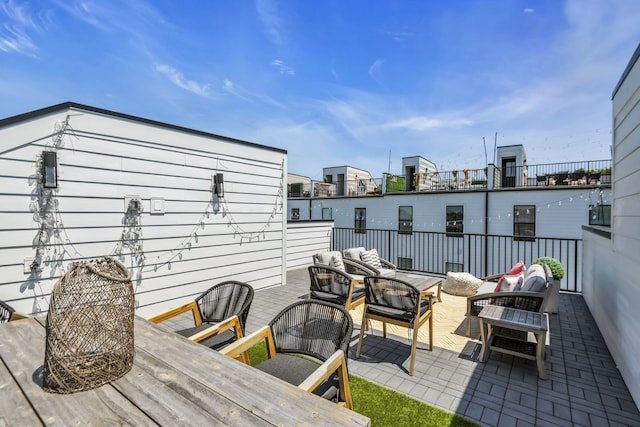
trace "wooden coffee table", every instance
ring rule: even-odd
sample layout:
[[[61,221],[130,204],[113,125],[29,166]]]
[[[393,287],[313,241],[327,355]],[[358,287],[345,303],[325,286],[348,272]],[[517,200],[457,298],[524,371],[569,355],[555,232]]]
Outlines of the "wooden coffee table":
[[[395,277],[396,278],[411,284],[416,287],[419,291],[423,292],[428,290],[434,287],[437,287],[436,293],[436,297],[438,302],[442,302],[441,295],[442,281],[443,279],[439,277],[429,276],[421,274],[406,272],[397,271]]]
[[[494,305],[486,305],[478,315],[480,324],[482,348],[479,359],[482,363],[487,361],[490,351],[496,351],[536,361],[538,372],[538,376],[542,379],[547,379],[544,362],[546,338],[548,330],[548,313],[535,312]],[[526,337],[531,331],[537,339],[535,343],[527,341]]]

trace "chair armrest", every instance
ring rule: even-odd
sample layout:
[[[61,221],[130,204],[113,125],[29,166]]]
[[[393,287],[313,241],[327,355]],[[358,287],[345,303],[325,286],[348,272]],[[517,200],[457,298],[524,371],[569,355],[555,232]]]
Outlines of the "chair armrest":
[[[498,274],[487,276],[483,279],[483,281],[488,282],[496,282],[504,275],[509,274],[507,273],[502,273]]]
[[[156,315],[146,319],[152,323],[159,323],[183,313],[191,310],[194,320],[195,326],[199,326],[202,322],[199,310],[197,305],[195,301],[193,301],[188,303],[181,306]]]
[[[390,262],[381,258],[379,260],[383,267],[390,269],[397,270],[397,266]]]
[[[205,340],[212,336],[216,335],[225,330],[233,328],[237,340],[243,337],[243,333],[238,316],[235,315],[231,317],[213,325],[204,330],[197,333],[187,338],[195,342],[200,342]]]
[[[355,268],[357,272],[348,273],[353,274],[364,273],[360,275],[369,276],[380,276],[380,271],[372,266],[361,261],[349,258],[343,258],[344,264]]]
[[[242,338],[230,344],[219,351],[221,353],[229,357],[242,361],[243,355],[247,350],[260,342],[265,341],[266,343],[268,357],[270,358],[275,356],[275,345],[270,327],[266,325],[253,333]]]
[[[309,392],[312,392],[336,371],[338,375],[341,401],[339,402],[352,411],[353,407],[348,377],[345,354],[340,349],[335,352],[307,378],[297,387]]]
[[[540,311],[543,306],[546,293],[536,292],[515,291],[513,292],[498,292],[476,295],[467,297],[467,315],[477,316],[472,313],[472,306],[485,306],[489,304],[503,306],[513,306],[518,309],[532,311]]]

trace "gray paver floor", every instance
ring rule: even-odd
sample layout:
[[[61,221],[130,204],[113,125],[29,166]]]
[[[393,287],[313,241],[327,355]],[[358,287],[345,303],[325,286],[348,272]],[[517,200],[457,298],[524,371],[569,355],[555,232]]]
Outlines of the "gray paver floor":
[[[361,358],[355,359],[359,328],[355,328],[349,352],[349,369],[350,373],[468,418],[485,426],[640,426],[640,413],[627,388],[581,295],[560,294],[559,314],[550,315],[551,342],[546,351],[547,381],[537,378],[536,362],[492,352],[487,363],[478,363],[479,346],[472,352],[460,353],[436,347],[430,352],[425,344],[418,344],[414,376],[408,376],[410,341],[407,337],[389,336],[384,340],[379,330],[367,334]],[[307,298],[309,285],[307,268],[288,271],[286,285],[257,291],[248,317],[246,330],[249,334],[270,321],[280,310],[296,300]]]

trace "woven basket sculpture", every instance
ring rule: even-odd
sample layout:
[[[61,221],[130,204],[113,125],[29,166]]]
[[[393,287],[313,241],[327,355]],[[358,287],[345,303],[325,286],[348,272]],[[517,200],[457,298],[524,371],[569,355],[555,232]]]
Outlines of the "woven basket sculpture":
[[[58,282],[53,289],[46,324],[46,337],[45,360],[43,374],[43,386],[46,391],[66,394],[95,388],[121,377],[132,368],[134,353],[133,326],[134,314],[134,300],[130,273],[121,263],[109,257],[100,259],[73,263],[70,269]]]

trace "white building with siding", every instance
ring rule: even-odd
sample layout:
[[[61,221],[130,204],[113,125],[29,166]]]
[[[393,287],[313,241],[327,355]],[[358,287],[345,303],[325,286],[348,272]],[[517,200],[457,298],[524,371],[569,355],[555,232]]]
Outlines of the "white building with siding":
[[[639,44],[613,93],[613,196],[611,229],[596,227],[584,227],[583,295],[614,359],[636,403],[640,404],[640,330],[640,283],[636,275],[640,267],[640,46]]]
[[[234,280],[248,282],[256,289],[284,284],[286,276],[286,197],[287,153],[283,150],[73,103],[66,103],[0,120],[0,242],[0,298],[19,311],[34,314],[47,312],[51,289],[73,261],[110,256],[121,260],[132,272],[137,313],[149,315],[185,302],[219,281]],[[213,192],[213,175],[221,174],[225,194],[221,198]],[[44,175],[57,179],[57,188],[45,188]],[[44,170],[43,157],[48,167]]]

